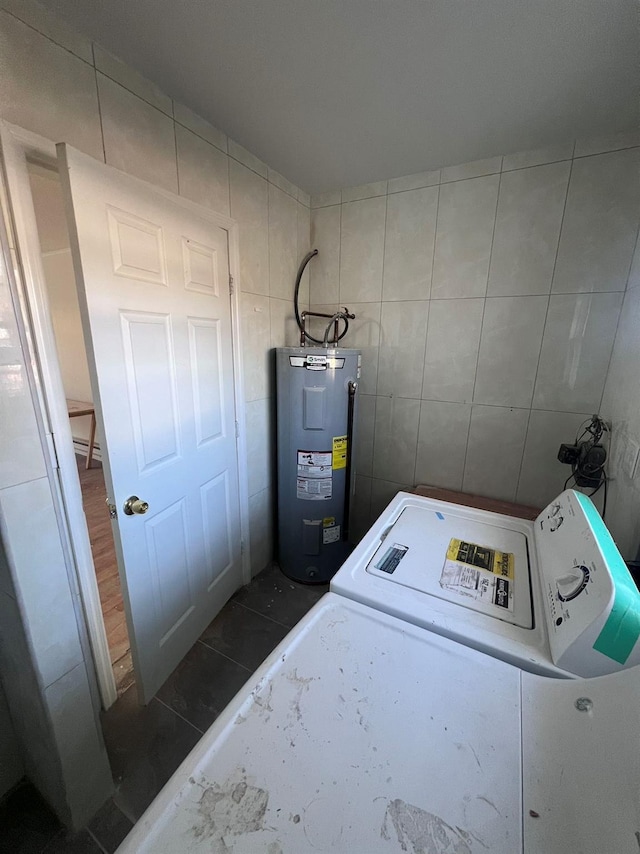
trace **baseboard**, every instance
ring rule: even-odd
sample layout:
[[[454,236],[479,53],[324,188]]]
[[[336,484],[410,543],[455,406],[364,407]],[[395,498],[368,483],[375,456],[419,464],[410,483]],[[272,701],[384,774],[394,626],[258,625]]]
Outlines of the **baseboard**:
[[[76,455],[87,457],[88,451],[88,441],[74,438],[73,441],[74,451]],[[92,459],[99,462],[102,462],[102,458],[100,448],[98,444],[94,444]]]

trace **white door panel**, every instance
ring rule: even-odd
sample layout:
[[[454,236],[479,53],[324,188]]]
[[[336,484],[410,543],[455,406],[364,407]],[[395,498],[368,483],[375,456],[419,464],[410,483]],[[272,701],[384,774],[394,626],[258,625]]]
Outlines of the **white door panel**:
[[[118,513],[114,526],[134,661],[141,699],[149,700],[241,582],[240,529],[233,376],[227,232],[210,219],[206,210],[199,212],[62,144],[58,150],[72,238],[72,246],[98,417],[106,445],[103,454],[108,491]],[[133,494],[150,505],[146,515],[124,515],[123,504]]]

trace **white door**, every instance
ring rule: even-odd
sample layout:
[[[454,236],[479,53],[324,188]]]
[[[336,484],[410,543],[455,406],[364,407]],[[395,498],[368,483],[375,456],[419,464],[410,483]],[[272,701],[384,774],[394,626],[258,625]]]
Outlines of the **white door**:
[[[139,697],[147,703],[241,582],[239,498],[234,399],[228,247],[228,233],[214,222],[206,210],[197,209],[61,144],[57,147],[100,434],[106,446],[102,448],[108,494],[117,512],[113,525]],[[147,512],[127,515],[123,507],[132,495],[149,505]]]

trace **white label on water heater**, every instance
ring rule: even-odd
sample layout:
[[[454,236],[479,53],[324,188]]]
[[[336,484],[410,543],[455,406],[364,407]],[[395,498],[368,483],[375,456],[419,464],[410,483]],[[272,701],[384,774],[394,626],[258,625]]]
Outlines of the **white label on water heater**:
[[[301,450],[297,450],[297,472],[299,476],[305,476],[312,475],[321,476],[326,472],[332,470],[332,451],[320,452]]]
[[[324,500],[332,498],[332,477],[297,477],[297,498],[304,500]]]

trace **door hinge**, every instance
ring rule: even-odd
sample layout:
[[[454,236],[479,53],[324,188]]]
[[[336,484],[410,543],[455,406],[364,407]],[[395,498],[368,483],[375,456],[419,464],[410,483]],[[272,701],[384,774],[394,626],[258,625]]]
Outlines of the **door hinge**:
[[[106,501],[109,513],[110,518],[113,519],[117,518],[117,509],[116,505],[111,503],[109,498],[107,497]]]
[[[230,294],[234,294],[234,279],[232,275],[230,275],[229,278],[229,284]]]
[[[245,545],[244,540],[241,540],[240,543],[240,554],[243,555],[245,551]]]
[[[236,419],[235,424],[235,436],[237,440],[239,437],[239,423]]]

